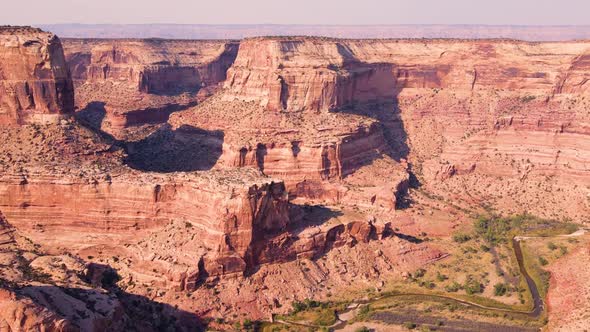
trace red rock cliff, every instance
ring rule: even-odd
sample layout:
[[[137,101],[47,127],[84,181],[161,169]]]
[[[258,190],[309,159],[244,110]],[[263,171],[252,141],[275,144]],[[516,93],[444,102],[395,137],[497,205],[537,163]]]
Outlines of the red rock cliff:
[[[44,123],[57,121],[61,116],[72,113],[74,108],[74,90],[60,40],[54,35],[34,28],[0,27],[0,125],[14,125],[28,123]]]
[[[233,62],[237,53],[238,43],[229,41],[192,41],[148,39],[142,40],[107,40],[85,39],[65,39],[64,46],[67,60],[77,90],[76,105],[86,118],[91,113],[104,113],[105,123],[95,124],[115,134],[126,127],[165,122],[171,113],[195,104],[213,93],[226,78],[226,71]]]
[[[246,269],[249,248],[256,239],[254,234],[283,230],[289,222],[289,208],[282,183],[270,183],[262,179],[257,180],[254,172],[225,172],[216,174],[185,177],[182,181],[173,177],[146,177],[138,174],[118,176],[109,181],[89,182],[43,174],[32,175],[23,183],[21,176],[3,178],[0,182],[0,207],[14,226],[23,231],[34,233],[39,224],[37,220],[45,220],[41,227],[46,231],[74,234],[111,233],[132,238],[136,230],[153,230],[161,228],[175,220],[183,220],[191,226],[199,240],[195,247],[186,249],[198,253],[190,267],[197,270],[199,258],[205,258],[207,262],[206,271],[200,271],[213,275],[242,272]],[[252,180],[252,184],[242,182],[247,175]]]
[[[225,87],[228,91],[224,99],[229,100],[236,98],[246,101],[253,101],[270,110],[287,110],[292,111],[307,110],[312,112],[333,110],[351,103],[393,98],[396,90],[396,81],[389,63],[367,63],[358,58],[345,42],[336,40],[292,38],[256,38],[246,40],[241,43],[238,57],[229,71]]]
[[[586,112],[588,87],[587,59],[590,46],[587,42],[533,43],[507,40],[343,40],[320,38],[289,37],[247,39],[241,43],[239,53],[220,94],[195,111],[195,116],[185,113],[171,120],[177,126],[187,121],[198,127],[223,130],[225,135],[221,160],[226,165],[253,165],[274,176],[285,179],[291,191],[294,186],[314,196],[309,187],[327,193],[326,183],[318,185],[318,180],[353,173],[360,167],[346,167],[342,160],[363,160],[370,165],[372,158],[362,157],[372,151],[378,155],[386,153],[398,160],[409,159],[425,185],[445,193],[458,190],[468,181],[471,195],[481,202],[492,196],[497,205],[515,212],[543,205],[543,191],[550,190],[560,197],[551,202],[558,214],[579,217],[590,208],[582,198],[576,200],[575,207],[563,203],[567,197],[584,197],[589,193],[582,189],[587,183],[588,145],[584,143],[590,127]],[[525,194],[512,201],[500,192],[514,192],[527,183]],[[511,180],[502,185],[495,180],[499,175]],[[353,128],[374,128],[362,134]]]

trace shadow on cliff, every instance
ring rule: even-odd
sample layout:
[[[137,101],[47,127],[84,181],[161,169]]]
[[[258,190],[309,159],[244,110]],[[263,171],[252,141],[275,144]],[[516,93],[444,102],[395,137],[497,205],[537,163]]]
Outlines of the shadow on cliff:
[[[385,138],[390,148],[387,154],[397,161],[407,158],[409,150],[407,143],[407,135],[400,113],[398,97],[407,84],[408,76],[406,72],[399,70],[395,64],[389,63],[369,63],[358,60],[352,51],[342,44],[338,44],[338,52],[345,60],[341,69],[349,73],[351,79],[355,83],[352,90],[351,103],[334,111],[365,116],[376,120],[381,124]],[[358,84],[362,84],[362,88],[359,88]]]
[[[297,206],[300,210],[302,215],[301,222],[293,224],[289,229],[292,234],[297,235],[302,231],[309,228],[309,227],[320,226],[333,219],[343,216],[343,213],[340,211],[332,209],[323,205],[301,205]]]
[[[333,111],[334,112],[359,115],[371,118],[377,121],[382,130],[384,138],[387,144],[387,149],[381,152],[398,162],[407,160],[410,150],[408,143],[408,137],[402,117],[399,102],[399,96],[408,83],[408,72],[391,63],[368,63],[360,61],[354,56],[353,51],[344,46],[339,44],[338,50],[345,60],[342,69],[348,71],[352,79],[359,78],[364,87],[360,90],[355,83],[351,103]],[[409,188],[416,188],[420,186],[420,182],[412,171],[412,165],[408,162]],[[398,197],[398,208],[408,207],[411,202],[404,192],[402,197]],[[373,160],[365,160],[366,164],[371,164]]]
[[[104,102],[91,102],[83,109],[77,112],[75,116],[78,122],[87,127],[126,151],[127,155],[124,161],[132,168],[140,170],[166,173],[173,172],[183,172],[203,170],[209,170],[216,164],[222,153],[222,148],[225,134],[221,131],[209,131],[186,125],[174,130],[166,122],[172,113],[184,110],[195,105],[195,103],[184,105],[168,105],[165,110],[161,108],[156,108],[127,112],[127,123],[131,126],[136,125],[165,123],[159,128],[150,134],[137,141],[118,140],[110,134],[102,130],[103,123],[107,118],[107,112]],[[158,116],[145,117],[146,112],[150,112]]]
[[[127,112],[126,115],[127,126],[137,126],[147,124],[156,124],[163,123],[167,122],[171,114],[177,112],[183,111],[193,107],[199,104],[195,101],[184,104],[167,104],[160,107],[155,107],[135,110]]]
[[[323,205],[309,205],[291,205],[290,215],[292,222],[286,228],[274,232],[270,232],[263,230],[258,230],[254,235],[254,240],[248,254],[248,266],[245,272],[245,276],[250,276],[256,273],[260,270],[261,265],[269,263],[283,263],[297,260],[299,255],[300,248],[298,248],[300,237],[305,237],[303,234],[304,231],[320,227],[331,220],[339,217],[344,214],[340,211],[334,210]],[[309,251],[316,260],[327,253],[331,248],[311,248],[310,246]]]
[[[75,113],[76,120],[81,123],[92,129],[102,131],[101,128],[103,122],[106,117],[106,103],[98,101],[94,101],[87,104],[86,107]]]
[[[177,129],[172,129],[170,125],[166,124],[142,140],[135,142],[124,142],[128,156],[125,161],[130,167],[144,171],[163,172],[161,173],[205,170],[209,170],[215,165],[222,154],[222,148],[224,140],[224,131],[209,131],[186,125],[181,126]]]
[[[175,306],[155,301],[147,297],[129,293],[120,288],[117,284],[120,278],[116,271],[107,265],[97,264],[89,264],[95,268],[99,268],[105,272],[96,280],[85,280],[97,288],[78,288],[47,285],[41,286],[30,286],[22,288],[20,292],[26,294],[39,294],[36,302],[40,305],[60,316],[64,317],[64,312],[71,312],[69,319],[73,325],[77,325],[81,321],[96,316],[94,330],[151,332],[160,331],[179,331],[183,332],[196,331],[205,331],[205,325],[196,314],[179,309]],[[97,300],[96,292],[103,292],[102,289],[106,289],[108,298],[103,299],[110,305],[115,305],[112,316],[105,309],[105,304]],[[65,297],[61,300],[55,298],[55,294],[61,294]],[[71,303],[73,308],[64,307],[64,303]],[[116,305],[115,299],[119,301],[120,305]],[[85,326],[79,326],[83,331]],[[73,307],[74,303],[79,307]]]
[[[157,107],[150,107],[142,109],[133,110],[126,112],[121,116],[122,126],[127,127],[133,127],[151,124],[159,124],[167,122],[171,114],[189,109],[197,105],[196,101],[183,104],[178,104],[172,103]],[[102,131],[103,122],[107,120],[106,103],[101,101],[94,101],[89,103],[74,115],[78,121],[95,130]]]

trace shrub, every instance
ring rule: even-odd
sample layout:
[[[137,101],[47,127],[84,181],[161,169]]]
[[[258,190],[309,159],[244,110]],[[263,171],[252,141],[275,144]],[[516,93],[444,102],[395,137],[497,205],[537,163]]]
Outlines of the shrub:
[[[314,320],[313,318],[313,323],[316,325],[325,326],[329,326],[335,323],[337,319],[336,314],[334,309],[321,309],[317,314],[317,315]]]
[[[542,266],[546,266],[548,263],[548,261],[543,257],[539,257],[539,262]]]
[[[455,281],[451,284],[446,286],[445,289],[448,292],[456,292],[460,290],[461,289],[461,285],[457,282]]]
[[[467,234],[462,233],[458,233],[453,235],[453,241],[459,243],[464,243],[469,241],[470,239],[471,241],[471,236]]]
[[[322,306],[321,302],[308,299],[303,300],[305,301],[299,302],[301,301],[296,301],[292,303],[293,310],[292,311],[293,314],[312,308],[316,308]]]
[[[370,312],[370,305],[364,305],[366,306],[362,306],[359,311],[358,316],[362,317],[366,317]]]
[[[412,330],[416,328],[418,326],[414,323],[410,322],[406,322],[402,325],[406,328],[410,330]]]
[[[116,284],[120,279],[120,277],[116,271],[112,269],[107,269],[103,274],[101,281],[102,286],[108,288],[116,285]]]
[[[471,276],[469,276],[465,282],[464,286],[463,287],[465,291],[468,295],[471,295],[484,292],[483,291],[483,287],[479,280],[476,279]]]
[[[556,250],[557,248],[557,247],[553,242],[549,242],[547,245],[547,248],[551,250]]]
[[[252,329],[253,325],[252,321],[249,319],[245,319],[242,324],[242,327],[246,330],[248,330]]]
[[[559,249],[560,249],[560,253],[563,255],[567,254],[568,250],[567,247],[563,246],[560,246]]]
[[[474,222],[474,227],[477,234],[490,243],[496,243],[504,240],[508,232],[513,228],[513,224],[518,223],[518,220],[514,218],[500,218],[494,217],[490,218],[482,217],[481,216]]]
[[[504,283],[496,283],[494,286],[494,295],[497,296],[503,296],[507,293],[508,289],[508,285],[507,285]]]
[[[520,99],[522,103],[527,103],[532,101],[536,99],[536,96],[528,95],[526,96],[525,96]]]
[[[436,276],[437,280],[441,282],[446,280],[449,278],[446,275],[442,274],[438,271],[437,270],[437,274]]]
[[[416,278],[420,278],[424,276],[426,272],[426,270],[421,268],[421,269],[416,270],[414,274],[415,279]]]
[[[292,303],[292,309],[293,307],[292,313],[294,314],[305,310],[306,308],[305,304],[301,302],[297,301],[296,301]]]
[[[361,326],[363,327],[360,327],[356,329],[355,328],[355,332],[370,332],[370,329],[365,326]]]

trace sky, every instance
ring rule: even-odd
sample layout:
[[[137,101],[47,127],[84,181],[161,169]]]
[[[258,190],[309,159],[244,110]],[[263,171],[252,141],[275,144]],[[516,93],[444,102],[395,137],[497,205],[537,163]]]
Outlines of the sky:
[[[510,25],[590,25],[590,0],[324,0],[116,0],[1,0],[0,24],[23,25],[66,23],[113,24],[175,23],[182,24],[349,24],[353,25],[374,24],[465,24]]]

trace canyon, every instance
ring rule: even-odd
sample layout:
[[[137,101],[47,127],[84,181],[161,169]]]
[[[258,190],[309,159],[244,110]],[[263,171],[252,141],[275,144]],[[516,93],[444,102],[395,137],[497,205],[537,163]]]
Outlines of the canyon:
[[[1,27],[0,32],[0,134],[0,206],[4,234],[19,234],[37,256],[19,260],[24,268],[51,270],[52,256],[74,265],[62,277],[47,276],[33,287],[51,287],[56,283],[100,293],[111,309],[76,318],[41,300],[37,291],[13,285],[26,282],[12,271],[2,271],[2,305],[32,320],[19,328],[41,327],[51,330],[99,330],[107,324],[115,330],[143,319],[148,331],[174,319],[180,329],[200,328],[202,318],[222,329],[231,329],[230,322],[246,318],[258,320],[289,312],[289,303],[311,298],[327,301],[330,297],[366,289],[382,289],[387,281],[405,279],[413,271],[448,257],[451,249],[429,238],[448,239],[476,214],[488,211],[506,215],[530,213],[541,217],[587,225],[589,212],[590,116],[588,110],[590,42],[537,42],[506,40],[469,40],[339,39],[312,37],[256,37],[238,41],[67,39],[32,28]],[[129,301],[140,301],[147,308],[162,308],[164,314],[147,319],[150,309],[129,311]],[[105,274],[115,273],[116,283],[107,285],[91,281]],[[7,316],[0,316],[0,327],[18,324]],[[69,294],[56,292],[54,297],[67,301]],[[25,249],[1,248],[10,255]],[[12,236],[4,245],[14,246]]]
[[[92,40],[66,39],[63,45],[67,64],[70,69],[76,92],[75,106],[82,118],[88,123],[117,136],[122,134],[126,127],[166,122],[170,114],[193,105],[214,93],[220,83],[224,81],[227,70],[234,60],[237,54],[238,43],[229,41],[181,41],[150,39],[146,40]]]

